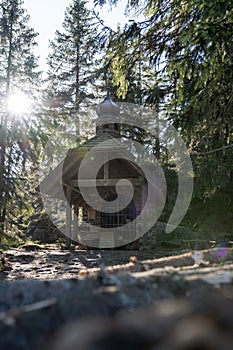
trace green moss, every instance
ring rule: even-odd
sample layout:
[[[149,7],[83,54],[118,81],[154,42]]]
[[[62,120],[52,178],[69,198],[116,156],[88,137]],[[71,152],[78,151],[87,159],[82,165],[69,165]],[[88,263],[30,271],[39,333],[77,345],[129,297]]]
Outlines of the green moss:
[[[233,199],[231,193],[217,192],[212,198],[208,198],[204,201],[197,199],[192,200],[190,207],[185,217],[182,222],[182,226],[187,226],[200,232],[203,232],[211,236],[212,239],[217,238],[219,233],[225,238],[229,239],[233,237]]]

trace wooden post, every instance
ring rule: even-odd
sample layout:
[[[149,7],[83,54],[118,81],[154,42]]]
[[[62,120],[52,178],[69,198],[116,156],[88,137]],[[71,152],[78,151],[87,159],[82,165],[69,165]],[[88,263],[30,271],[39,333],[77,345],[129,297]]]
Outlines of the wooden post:
[[[71,237],[72,229],[71,231],[72,215],[72,209],[71,198],[72,190],[69,186],[67,189],[66,196],[67,201],[66,206],[66,246],[67,248],[70,247],[71,243]]]
[[[109,180],[109,163],[108,162],[104,164],[104,180],[107,181]]]
[[[145,185],[141,187],[142,198],[141,196],[142,200],[141,201],[142,209],[143,209],[146,203],[147,198],[146,187]]]
[[[72,236],[73,240],[77,241],[78,233],[78,205],[75,205],[74,207],[74,211],[73,226]]]

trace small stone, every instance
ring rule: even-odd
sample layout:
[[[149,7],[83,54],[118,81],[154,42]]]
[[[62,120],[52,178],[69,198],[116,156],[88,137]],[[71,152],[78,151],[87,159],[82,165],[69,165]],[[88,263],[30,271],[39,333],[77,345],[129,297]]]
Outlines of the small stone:
[[[130,257],[129,261],[133,263],[136,263],[137,261],[137,257],[135,256],[130,256]]]
[[[84,277],[88,275],[88,270],[84,269],[83,269],[81,270],[80,270],[78,275]]]

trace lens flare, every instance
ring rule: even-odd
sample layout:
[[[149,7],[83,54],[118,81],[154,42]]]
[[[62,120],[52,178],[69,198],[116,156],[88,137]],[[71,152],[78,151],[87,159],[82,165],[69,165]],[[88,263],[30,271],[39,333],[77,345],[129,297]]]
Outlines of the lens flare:
[[[222,259],[226,256],[227,252],[227,248],[225,244],[220,244],[217,248],[216,256],[218,259]]]
[[[30,110],[31,105],[31,101],[29,97],[24,93],[20,91],[21,92],[16,92],[9,95],[7,102],[8,111],[15,114],[21,114],[28,113]]]

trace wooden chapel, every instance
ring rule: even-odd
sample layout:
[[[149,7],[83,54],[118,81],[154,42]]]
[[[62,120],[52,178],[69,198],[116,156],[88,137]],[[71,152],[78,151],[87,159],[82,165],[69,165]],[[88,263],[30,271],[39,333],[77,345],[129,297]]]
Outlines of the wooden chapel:
[[[85,246],[92,247],[105,247],[104,240],[108,240],[108,233],[101,238],[96,232],[100,228],[105,228],[107,233],[112,229],[134,221],[134,220],[140,213],[145,203],[147,187],[144,175],[140,168],[135,164],[133,156],[126,148],[121,136],[119,119],[120,107],[107,96],[102,103],[97,106],[96,112],[98,117],[95,136],[91,138],[78,148],[70,149],[63,163],[53,170],[45,178],[42,183],[42,189],[43,193],[48,195],[52,198],[59,198],[59,194],[57,191],[57,169],[62,166],[62,187],[67,200],[69,204],[66,208],[66,235],[70,240],[83,243],[83,237],[85,237]],[[115,207],[108,213],[96,210],[86,203],[80,192],[79,186],[85,187],[91,195],[94,187],[96,187],[99,195],[111,205],[116,197],[116,184],[123,179],[127,179],[132,183],[134,190],[134,194],[130,203],[122,210]],[[92,168],[85,178],[78,178],[80,165],[83,159],[92,150],[92,157],[98,158],[103,164],[98,171],[97,175],[92,173]],[[129,234],[131,242],[137,241],[136,228],[131,224],[131,232],[127,232],[127,240],[124,239],[124,234],[121,238],[122,244],[117,245],[122,248],[127,245]],[[110,149],[118,155],[115,159],[104,162],[105,156]],[[93,191],[93,202],[95,199],[95,191]],[[112,117],[116,121],[112,124]],[[109,116],[111,116],[111,122],[109,122]],[[122,158],[118,156],[121,154]]]

